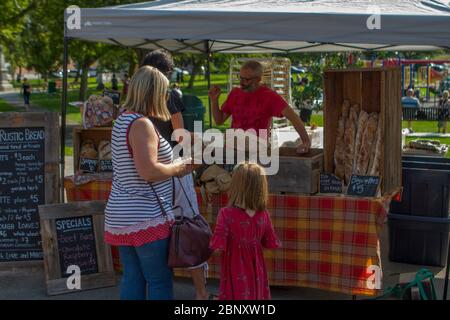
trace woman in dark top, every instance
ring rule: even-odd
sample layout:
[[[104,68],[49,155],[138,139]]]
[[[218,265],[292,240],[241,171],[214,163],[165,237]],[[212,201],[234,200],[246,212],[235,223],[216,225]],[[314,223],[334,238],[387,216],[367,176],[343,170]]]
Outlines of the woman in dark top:
[[[172,118],[168,122],[157,118],[150,117],[151,121],[156,127],[160,133],[171,145],[173,147],[179,142],[173,141],[171,137],[174,130],[179,129],[184,129],[184,125],[182,115],[184,108],[180,93],[176,90],[170,90],[167,105]],[[145,65],[151,66],[156,68],[164,74],[169,80],[174,67],[173,59],[170,53],[164,50],[155,50],[146,55],[142,62],[141,67]],[[196,299],[200,300],[209,299],[214,299],[215,295],[209,295],[206,286],[205,272],[207,268],[206,262],[196,267],[190,268],[193,281],[196,291]],[[193,181],[188,181],[186,184],[180,180],[181,183],[191,190],[186,190],[188,195],[193,193]],[[197,203],[192,202],[196,214],[199,214]],[[177,185],[175,184],[174,188],[177,189]],[[185,212],[186,215],[190,213]],[[189,177],[192,180],[192,176]]]
[[[31,85],[28,82],[27,78],[24,78],[22,86],[24,101],[25,107],[27,111],[29,110],[30,102],[31,89]]]

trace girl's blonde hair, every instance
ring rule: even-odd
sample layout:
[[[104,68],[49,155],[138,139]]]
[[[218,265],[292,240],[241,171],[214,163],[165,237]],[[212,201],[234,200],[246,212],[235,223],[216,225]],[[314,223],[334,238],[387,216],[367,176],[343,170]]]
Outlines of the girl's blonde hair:
[[[128,111],[133,111],[148,116],[152,116],[165,121],[170,120],[170,114],[167,105],[169,80],[157,69],[149,66],[143,66],[134,74],[130,82],[126,99],[124,106]]]
[[[229,194],[229,205],[232,206],[234,205],[246,209],[258,211],[266,210],[268,199],[268,185],[266,177],[264,173],[264,169],[256,163],[244,162],[245,163],[238,164],[233,171]]]

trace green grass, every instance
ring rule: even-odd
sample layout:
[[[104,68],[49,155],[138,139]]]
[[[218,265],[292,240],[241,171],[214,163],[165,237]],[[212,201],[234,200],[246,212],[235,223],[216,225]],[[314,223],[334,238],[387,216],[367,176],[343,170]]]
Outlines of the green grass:
[[[73,147],[71,146],[65,146],[65,156],[73,156]]]
[[[9,104],[5,101],[1,99],[0,100],[0,112],[6,112],[17,111],[17,109],[13,106]]]
[[[433,133],[437,133],[437,121],[411,121],[411,125],[414,132],[422,132]],[[402,121],[402,128],[408,128],[408,121]]]
[[[204,127],[209,128],[210,124],[209,117],[208,98],[207,79],[206,81],[202,75],[196,77],[196,81],[194,83],[193,89],[187,89],[188,80],[181,84],[181,89],[184,94],[197,96],[202,102],[206,109],[204,120]],[[227,83],[228,76],[225,74],[211,74],[211,85],[218,85],[222,89],[222,93],[219,99],[220,106],[224,102],[227,96],[228,86],[228,81]],[[229,118],[223,125],[218,126],[214,125],[214,127],[219,129],[224,130],[230,127],[231,122]]]
[[[441,144],[445,144],[449,146],[450,146],[450,138],[441,138],[433,137],[431,138],[423,138],[423,139],[435,140],[439,140]],[[406,144],[408,144],[410,140],[422,139],[422,138],[414,137],[406,137]],[[450,158],[450,147],[448,152],[447,150],[447,152],[445,156],[446,158]]]
[[[313,114],[311,116],[311,124],[313,124],[313,123],[320,127],[324,126],[323,125],[323,115],[319,114],[314,114],[314,111]]]

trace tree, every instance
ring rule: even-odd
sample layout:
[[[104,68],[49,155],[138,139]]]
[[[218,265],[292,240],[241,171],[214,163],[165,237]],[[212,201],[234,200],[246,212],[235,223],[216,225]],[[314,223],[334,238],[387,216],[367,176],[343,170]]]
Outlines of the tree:
[[[6,44],[15,38],[15,35],[21,31],[24,17],[34,9],[36,8],[37,4],[37,0],[2,0],[0,3],[0,31],[0,44]]]

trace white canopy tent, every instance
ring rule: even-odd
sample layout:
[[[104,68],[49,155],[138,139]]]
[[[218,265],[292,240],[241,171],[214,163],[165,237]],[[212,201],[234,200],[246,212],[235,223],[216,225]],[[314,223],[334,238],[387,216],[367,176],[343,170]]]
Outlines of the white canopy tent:
[[[67,37],[122,45],[126,47],[153,49],[161,47],[173,52],[224,52],[235,53],[278,52],[313,52],[369,50],[433,50],[437,47],[450,48],[450,7],[445,1],[425,0],[376,0],[370,1],[352,0],[161,0],[149,2],[102,8],[81,8],[80,29],[67,29]],[[210,40],[209,47],[205,47],[204,40]]]

